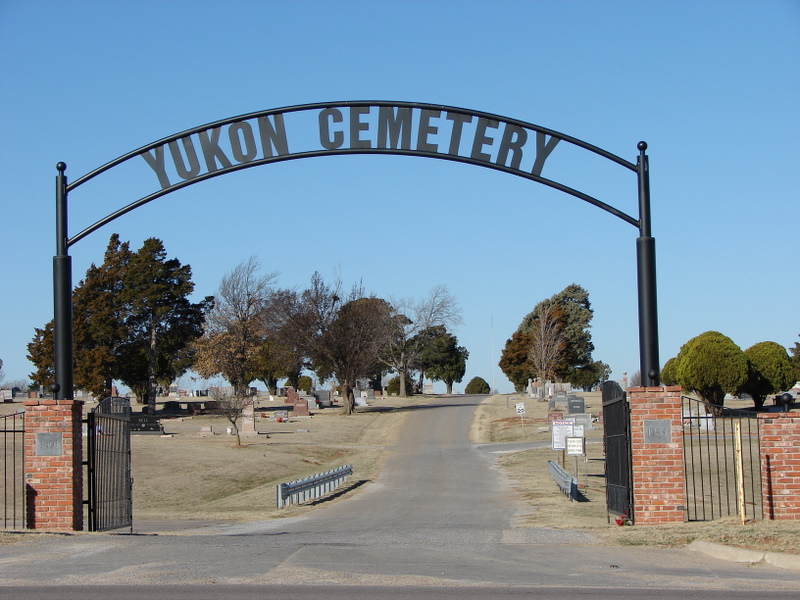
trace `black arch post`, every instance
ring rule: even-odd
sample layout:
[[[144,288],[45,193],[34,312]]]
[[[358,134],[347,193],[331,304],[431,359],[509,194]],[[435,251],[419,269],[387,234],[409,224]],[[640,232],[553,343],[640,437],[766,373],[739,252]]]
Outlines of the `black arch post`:
[[[57,253],[53,260],[54,288],[54,353],[55,381],[51,388],[56,399],[73,399],[73,349],[72,288],[72,273],[71,258],[68,254],[68,221],[66,164],[60,161],[57,166],[58,174],[56,178],[56,221]]]
[[[637,258],[640,363],[642,386],[658,386],[660,382],[659,374],[660,370],[658,340],[656,274],[655,241],[651,234],[649,175],[648,157],[645,153],[647,146],[646,142],[640,141],[637,146],[640,152],[637,162],[639,208],[639,224],[640,234],[636,241]]]

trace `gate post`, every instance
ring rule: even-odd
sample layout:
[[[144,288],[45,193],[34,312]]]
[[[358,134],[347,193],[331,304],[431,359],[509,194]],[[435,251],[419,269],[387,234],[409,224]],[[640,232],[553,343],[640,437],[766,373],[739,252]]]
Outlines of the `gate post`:
[[[63,399],[29,399],[24,402],[26,412],[25,449],[25,468],[27,528],[54,531],[79,531],[83,529],[83,453],[82,432],[83,400]]]
[[[632,484],[634,525],[651,525],[669,523],[682,523],[685,519],[685,478],[683,454],[681,400],[681,388],[677,386],[632,388],[627,389],[631,415]]]
[[[800,520],[800,415],[796,413],[763,413],[758,415],[760,432],[760,444],[762,487],[762,495],[765,519],[774,520]]]

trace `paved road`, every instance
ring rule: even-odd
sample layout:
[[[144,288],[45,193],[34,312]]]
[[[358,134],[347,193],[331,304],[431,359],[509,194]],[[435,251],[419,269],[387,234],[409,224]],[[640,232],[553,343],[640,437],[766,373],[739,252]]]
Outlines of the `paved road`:
[[[231,585],[302,585],[315,594],[328,589],[326,598],[336,598],[331,589],[344,590],[343,585],[404,587],[409,597],[469,597],[467,589],[489,587],[513,594],[512,589],[547,589],[550,598],[563,597],[554,589],[595,589],[599,598],[602,590],[639,590],[639,597],[690,597],[705,589],[704,598],[719,597],[712,590],[727,591],[730,598],[746,591],[759,591],[759,597],[787,597],[800,591],[797,573],[766,565],[747,567],[717,560],[688,551],[601,547],[596,540],[576,530],[514,529],[515,499],[501,473],[492,467],[491,447],[470,445],[466,435],[480,397],[463,396],[445,399],[440,404],[412,411],[378,481],[350,499],[322,507],[301,518],[230,525],[218,524],[167,533],[150,523],[137,524],[138,535],[93,535],[47,536],[19,545],[0,547],[0,586],[63,585],[170,585],[170,597],[183,597],[173,583],[204,584],[220,591]],[[441,596],[413,595],[414,586],[436,586]],[[283,587],[283,597],[292,598],[289,587]]]

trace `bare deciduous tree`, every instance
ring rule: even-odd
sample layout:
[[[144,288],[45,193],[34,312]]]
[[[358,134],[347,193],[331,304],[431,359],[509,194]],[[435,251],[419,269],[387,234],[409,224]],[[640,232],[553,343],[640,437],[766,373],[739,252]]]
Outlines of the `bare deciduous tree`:
[[[233,394],[227,394],[224,389],[219,386],[215,386],[210,388],[211,397],[216,401],[218,407],[215,412],[225,417],[231,423],[234,433],[236,441],[236,447],[242,447],[238,423],[241,419],[245,410],[254,404],[254,397],[247,395],[240,395],[234,392]]]
[[[393,319],[394,329],[388,340],[387,346],[382,350],[381,361],[400,375],[400,396],[407,396],[407,383],[409,371],[417,367],[417,361],[424,346],[425,338],[421,335],[424,331],[440,326],[453,327],[462,323],[461,309],[445,285],[437,285],[431,289],[427,297],[421,300],[404,299],[393,302],[395,314]],[[420,387],[424,375],[420,369]]]
[[[563,359],[567,344],[563,331],[563,326],[560,307],[554,302],[544,302],[541,306],[537,316],[533,320],[530,332],[532,341],[529,353],[530,360],[536,373],[543,382],[547,380],[555,381],[557,377],[557,370]]]
[[[207,316],[204,336],[198,340],[194,368],[203,378],[222,374],[236,390],[235,395],[245,397],[249,385],[256,377],[258,355],[266,334],[265,310],[272,292],[272,285],[277,276],[275,272],[259,276],[260,262],[256,257],[251,257],[246,261],[240,264],[222,279],[214,308]]]

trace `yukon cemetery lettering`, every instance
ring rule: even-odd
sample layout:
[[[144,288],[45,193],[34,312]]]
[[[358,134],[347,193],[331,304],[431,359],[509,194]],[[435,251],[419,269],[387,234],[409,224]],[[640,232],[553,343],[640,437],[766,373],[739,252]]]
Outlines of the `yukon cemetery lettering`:
[[[140,155],[153,170],[162,189],[168,189],[177,182],[279,160],[330,153],[382,153],[423,155],[479,163],[489,163],[527,176],[540,177],[546,161],[560,140],[553,135],[518,124],[450,109],[417,108],[409,106],[381,105],[328,106],[316,111],[315,140],[308,135],[309,123],[302,122],[293,111],[255,116],[189,133],[143,151]],[[297,128],[291,129],[285,117],[290,112]]]

